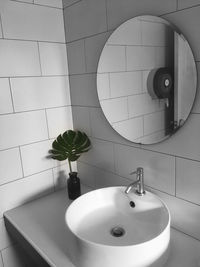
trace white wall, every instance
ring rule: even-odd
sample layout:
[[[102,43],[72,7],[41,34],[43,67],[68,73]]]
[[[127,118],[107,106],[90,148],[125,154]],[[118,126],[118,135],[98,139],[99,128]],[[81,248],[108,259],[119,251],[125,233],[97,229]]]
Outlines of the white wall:
[[[149,188],[164,199],[168,203],[172,216],[172,225],[186,233],[200,240],[200,230],[199,226],[200,216],[200,181],[199,177],[200,169],[200,108],[199,87],[195,104],[191,115],[183,128],[167,141],[154,145],[141,146],[127,141],[121,137],[114,131],[106,120],[101,110],[97,96],[96,79],[95,79],[98,61],[101,52],[106,41],[115,28],[125,21],[135,16],[146,14],[157,15],[162,17],[173,23],[181,30],[188,40],[194,52],[198,70],[200,57],[200,38],[199,34],[200,14],[200,1],[182,0],[139,0],[83,0],[69,6],[64,9],[66,27],[66,37],[68,52],[71,97],[73,109],[73,115],[75,128],[83,129],[90,135],[93,146],[92,150],[80,158],[78,168],[81,178],[84,183],[97,188],[104,186],[126,184],[135,178],[128,174],[139,166],[144,167],[145,181]]]
[[[67,164],[59,167],[57,162],[46,158],[52,142],[58,134],[72,127],[72,120],[68,73],[68,66],[65,39],[62,4],[62,0],[29,0],[19,1],[1,0],[0,5],[0,105],[0,224],[0,265],[6,267],[20,267],[24,266],[23,260],[19,256],[19,250],[12,243],[6,232],[3,220],[3,212],[40,196],[56,190],[64,182],[60,177],[66,176],[68,171]]]

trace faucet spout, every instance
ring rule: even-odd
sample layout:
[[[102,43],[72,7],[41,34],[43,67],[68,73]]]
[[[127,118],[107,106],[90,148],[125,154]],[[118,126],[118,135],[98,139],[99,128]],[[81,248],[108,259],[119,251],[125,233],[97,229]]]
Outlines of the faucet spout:
[[[138,182],[139,181],[136,181],[127,186],[126,190],[125,191],[126,194],[128,194],[131,190],[133,187],[137,186]]]
[[[131,174],[135,174],[137,175],[137,179],[136,181],[132,183],[128,186],[127,187],[125,191],[126,194],[128,194],[132,188],[137,187],[136,193],[141,196],[145,194],[144,185],[144,172],[143,168],[139,167],[136,171],[131,173]]]

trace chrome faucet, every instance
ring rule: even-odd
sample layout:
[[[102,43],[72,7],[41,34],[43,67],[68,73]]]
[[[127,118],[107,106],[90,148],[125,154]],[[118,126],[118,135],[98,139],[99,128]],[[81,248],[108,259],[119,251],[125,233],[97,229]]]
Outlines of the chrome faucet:
[[[138,167],[137,170],[129,174],[131,175],[136,174],[137,178],[137,180],[136,181],[132,183],[128,186],[127,187],[125,191],[126,194],[128,194],[132,188],[137,187],[136,192],[137,194],[141,196],[145,194],[144,185],[144,169],[140,167]]]

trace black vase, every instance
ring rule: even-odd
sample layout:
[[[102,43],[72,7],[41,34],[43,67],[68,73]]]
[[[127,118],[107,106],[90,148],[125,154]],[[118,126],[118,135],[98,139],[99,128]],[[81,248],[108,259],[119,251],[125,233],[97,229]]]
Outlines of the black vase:
[[[68,195],[69,199],[74,200],[80,196],[81,194],[80,180],[77,176],[78,173],[76,172],[70,172],[69,175],[69,177],[67,181],[68,193]]]

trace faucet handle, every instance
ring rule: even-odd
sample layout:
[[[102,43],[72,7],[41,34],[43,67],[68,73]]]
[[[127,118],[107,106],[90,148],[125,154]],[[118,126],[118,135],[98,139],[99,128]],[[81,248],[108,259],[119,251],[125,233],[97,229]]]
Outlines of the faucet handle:
[[[131,172],[130,175],[142,173],[143,172],[143,168],[142,167],[138,167],[136,170],[136,171]]]
[[[137,174],[137,170],[132,172],[129,174],[132,175]]]

